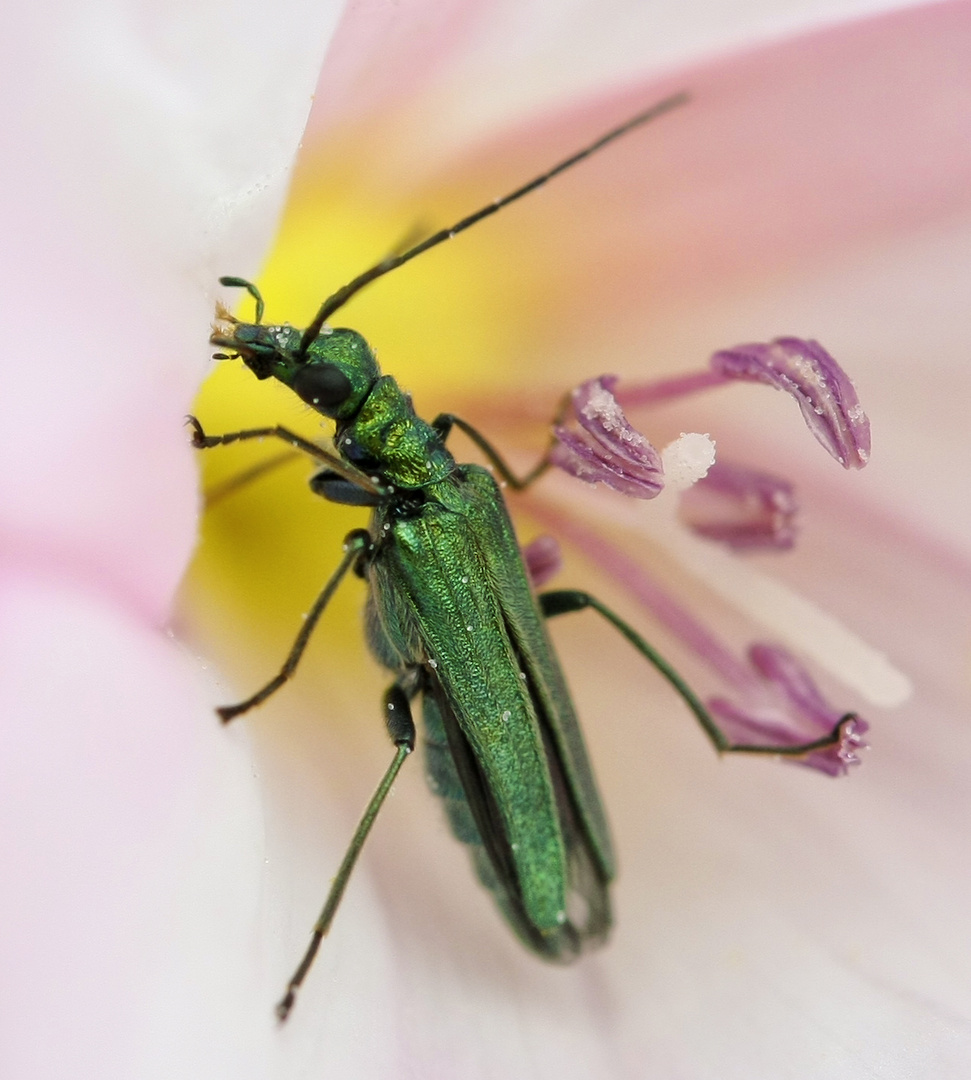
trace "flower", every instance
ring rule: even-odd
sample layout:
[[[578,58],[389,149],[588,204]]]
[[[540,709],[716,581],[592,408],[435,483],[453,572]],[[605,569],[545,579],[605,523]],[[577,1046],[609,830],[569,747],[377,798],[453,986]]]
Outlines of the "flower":
[[[563,180],[562,195],[498,222],[478,243],[496,252],[486,276],[456,258],[427,291],[431,266],[400,279],[392,316],[375,291],[346,313],[380,344],[382,361],[434,407],[533,401],[602,371],[676,370],[713,348],[779,331],[818,334],[855,375],[879,434],[873,464],[851,484],[773,439],[784,473],[797,476],[807,527],[781,576],[908,668],[919,689],[910,711],[882,718],[869,770],[843,786],[758,762],[716,763],[664,688],[618,654],[600,655],[591,683],[580,674],[603,639],[577,627],[557,630],[594,747],[623,859],[615,943],[575,969],[551,972],[517,950],[476,886],[414,769],[379,822],[300,1008],[281,1033],[271,1011],[382,759],[378,682],[357,687],[347,624],[360,593],[335,614],[338,642],[326,636],[288,700],[241,726],[219,729],[209,707],[225,699],[195,654],[164,635],[163,615],[193,539],[191,457],[178,425],[202,362],[209,301],[197,289],[223,272],[252,273],[270,230],[317,57],[338,11],[324,6],[193,12],[25,8],[9,19],[6,101],[15,177],[6,198],[4,299],[15,313],[5,391],[2,800],[5,814],[4,1073],[9,1075],[241,1076],[495,1072],[579,1076],[959,1073],[969,1049],[958,1020],[968,972],[953,943],[962,926],[966,639],[952,612],[967,609],[966,512],[960,504],[966,337],[959,265],[967,250],[966,89],[967,4],[923,6],[766,44],[766,35],[808,27],[816,9],[733,14],[730,40],[708,6],[680,5],[663,27],[645,6],[570,15],[530,36],[531,7],[518,5],[513,27],[500,10],[462,3],[422,11],[364,3],[349,9],[327,58],[306,153],[319,146],[347,182],[339,207],[363,232],[352,260],[339,229],[321,255],[338,279],[365,247],[378,258],[405,230],[476,183],[497,185],[655,89],[649,72],[678,64],[696,104],[620,157]],[[243,554],[222,548],[224,581],[247,566],[246,597],[227,609],[217,582],[195,626],[255,609],[261,627],[293,636],[272,592],[272,560],[318,574],[337,542],[319,513],[295,529],[225,499],[221,532],[237,535]],[[734,386],[731,430],[719,431],[719,449],[761,451],[777,423],[773,400]],[[567,499],[643,558],[645,527],[615,511],[621,496],[597,491]],[[245,675],[278,654],[248,644],[242,618],[227,645]],[[698,65],[692,56],[761,37],[760,48]],[[289,262],[290,271],[319,300],[321,269]],[[734,617],[716,597],[708,613],[732,628]],[[414,339],[398,358],[390,322]],[[635,179],[652,193],[634,219]]]

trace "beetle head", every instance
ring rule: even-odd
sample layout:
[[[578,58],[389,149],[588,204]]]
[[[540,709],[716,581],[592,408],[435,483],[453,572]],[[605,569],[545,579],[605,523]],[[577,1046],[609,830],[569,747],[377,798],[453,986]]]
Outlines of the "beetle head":
[[[257,323],[242,323],[221,308],[218,312],[219,321],[210,338],[210,343],[229,350],[232,356],[241,358],[259,379],[275,377],[289,387],[311,408],[333,419],[345,420],[354,416],[380,375],[376,360],[365,339],[354,330],[324,328],[303,352],[301,348],[302,333],[290,325],[264,325],[260,323],[263,306],[262,298],[255,286],[238,278],[224,278],[220,283],[244,286],[257,301]],[[221,352],[217,357],[226,358]]]

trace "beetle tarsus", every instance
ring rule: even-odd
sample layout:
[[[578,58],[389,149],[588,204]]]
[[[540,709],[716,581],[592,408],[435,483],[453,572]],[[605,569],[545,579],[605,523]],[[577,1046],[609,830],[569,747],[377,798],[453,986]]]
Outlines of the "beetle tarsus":
[[[190,414],[185,417],[185,422],[192,429],[191,442],[192,446],[198,449],[208,448],[215,444],[206,435],[204,430],[201,424],[196,417]]]

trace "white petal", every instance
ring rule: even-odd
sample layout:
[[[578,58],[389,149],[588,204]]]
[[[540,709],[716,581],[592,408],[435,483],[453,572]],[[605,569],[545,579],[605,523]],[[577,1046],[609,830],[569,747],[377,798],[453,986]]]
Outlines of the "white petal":
[[[17,557],[99,577],[155,617],[165,610],[194,538],[194,472],[181,422],[207,360],[206,336],[216,273],[253,271],[273,227],[336,5],[300,3],[246,8],[214,2],[163,11],[148,4],[20,4],[5,28],[0,76],[7,121],[4,127],[5,190],[0,212],[3,240],[0,293],[5,331],[4,421],[0,428],[0,505]]]

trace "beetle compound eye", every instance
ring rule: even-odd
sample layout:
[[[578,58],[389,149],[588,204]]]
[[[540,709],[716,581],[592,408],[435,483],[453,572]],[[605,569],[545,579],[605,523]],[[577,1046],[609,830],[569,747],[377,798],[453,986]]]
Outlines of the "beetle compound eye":
[[[346,375],[335,365],[325,363],[302,368],[295,373],[292,382],[292,388],[303,401],[315,408],[325,408],[341,405],[352,393],[352,384]]]

